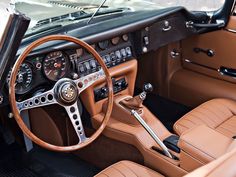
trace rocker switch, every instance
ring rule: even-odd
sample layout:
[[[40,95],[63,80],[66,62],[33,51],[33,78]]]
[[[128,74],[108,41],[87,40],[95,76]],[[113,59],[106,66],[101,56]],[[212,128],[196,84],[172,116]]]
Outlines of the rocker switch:
[[[149,40],[148,36],[145,36],[143,37],[144,43],[146,46],[149,45]]]

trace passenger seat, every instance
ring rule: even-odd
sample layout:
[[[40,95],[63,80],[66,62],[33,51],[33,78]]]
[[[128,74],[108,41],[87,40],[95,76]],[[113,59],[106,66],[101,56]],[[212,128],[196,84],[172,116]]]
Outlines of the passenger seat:
[[[174,125],[174,129],[175,131],[179,136],[186,131],[197,126],[202,125],[204,124],[228,137],[232,138],[232,137],[236,136],[236,102],[232,100],[228,99],[214,99],[204,103],[191,111],[178,120]]]

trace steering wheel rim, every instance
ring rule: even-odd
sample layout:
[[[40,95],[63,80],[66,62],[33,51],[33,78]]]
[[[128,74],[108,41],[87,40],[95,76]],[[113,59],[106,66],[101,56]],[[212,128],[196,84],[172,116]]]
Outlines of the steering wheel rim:
[[[30,44],[17,59],[12,69],[9,85],[9,97],[10,103],[14,117],[17,123],[25,135],[35,143],[44,148],[49,150],[67,152],[78,150],[90,144],[102,133],[106,126],[108,122],[111,115],[113,104],[113,89],[111,76],[106,65],[103,61],[101,57],[96,51],[95,49],[85,42],[79,39],[70,36],[62,35],[50,35],[52,36],[47,36],[39,39]],[[101,125],[92,136],[88,138],[84,141],[75,145],[65,146],[59,146],[48,143],[38,137],[27,127],[22,118],[18,109],[15,93],[15,84],[18,71],[20,66],[31,51],[37,47],[47,42],[53,41],[55,40],[62,40],[74,43],[82,47],[92,54],[92,55],[98,62],[103,70],[107,84],[108,90],[108,103],[107,110]]]

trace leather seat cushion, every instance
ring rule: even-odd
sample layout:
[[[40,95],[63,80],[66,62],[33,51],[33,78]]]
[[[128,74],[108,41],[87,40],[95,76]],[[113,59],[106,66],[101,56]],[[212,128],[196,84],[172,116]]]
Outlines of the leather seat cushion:
[[[174,129],[177,134],[180,135],[185,131],[200,125],[206,125],[215,130],[225,135],[230,138],[236,135],[236,102],[232,100],[226,99],[214,99],[204,103],[191,111],[185,115],[174,124]]]
[[[96,177],[162,177],[164,176],[148,168],[133,162],[129,161],[121,161],[117,163],[112,165],[105,169],[95,176]]]

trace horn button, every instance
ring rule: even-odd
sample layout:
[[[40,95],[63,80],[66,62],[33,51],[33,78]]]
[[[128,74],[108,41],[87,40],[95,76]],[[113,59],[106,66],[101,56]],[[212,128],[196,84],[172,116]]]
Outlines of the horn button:
[[[65,81],[67,82],[62,82],[58,84],[57,91],[58,101],[62,103],[67,104],[73,103],[77,100],[78,96],[78,90],[76,86],[73,81]]]

